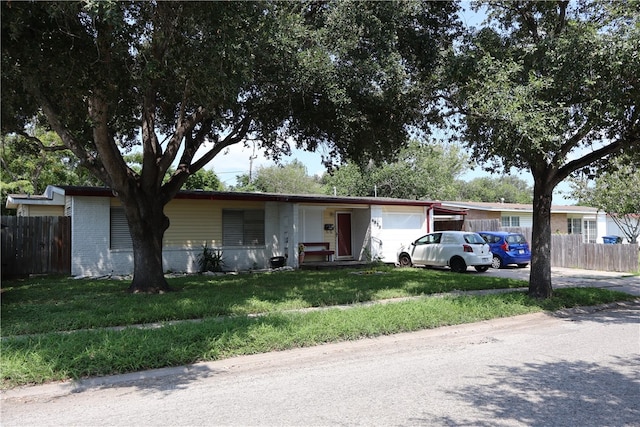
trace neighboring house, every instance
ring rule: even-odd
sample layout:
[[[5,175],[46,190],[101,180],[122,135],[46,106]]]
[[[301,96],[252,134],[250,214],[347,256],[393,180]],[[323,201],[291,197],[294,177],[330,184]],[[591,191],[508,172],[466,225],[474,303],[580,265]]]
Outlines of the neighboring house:
[[[630,243],[628,238],[625,234],[615,222],[609,214],[607,214],[606,219],[607,223],[606,228],[608,236],[618,236],[622,238],[624,243]],[[631,214],[626,216],[626,224],[632,228],[630,229],[636,229],[640,230],[640,215],[635,215]],[[640,245],[640,237],[635,240],[637,240],[637,244]]]
[[[440,202],[383,198],[342,197],[256,193],[182,191],[164,207],[171,224],[164,236],[163,258],[165,271],[194,272],[198,270],[197,259],[204,245],[223,251],[226,269],[241,270],[269,267],[271,257],[285,256],[287,266],[298,267],[298,245],[309,242],[325,242],[334,253],[333,260],[378,260],[395,264],[397,250],[401,244],[433,231],[436,218],[440,215],[447,220],[463,218],[464,212],[442,206]],[[89,276],[132,273],[133,269],[132,247],[124,212],[118,200],[108,188],[88,187],[48,186],[43,196],[9,195],[6,207],[26,216],[71,216],[71,273],[75,276]],[[322,261],[327,257],[309,255],[304,261]]]
[[[552,233],[563,234],[581,234],[584,243],[603,243],[602,236],[608,235],[606,215],[595,208],[582,206],[570,206],[552,205],[551,210],[551,227]],[[533,227],[533,206],[529,204],[470,202],[448,202],[442,202],[442,207],[466,210],[466,220],[499,220],[503,227]]]

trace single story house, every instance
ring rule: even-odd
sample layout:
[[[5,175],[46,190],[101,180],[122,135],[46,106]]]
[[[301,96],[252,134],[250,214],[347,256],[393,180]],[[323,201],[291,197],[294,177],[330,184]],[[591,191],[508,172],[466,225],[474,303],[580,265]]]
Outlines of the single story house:
[[[273,257],[285,257],[286,266],[299,267],[299,245],[305,244],[305,261],[358,260],[379,260],[390,263],[396,263],[396,253],[400,245],[437,229],[438,215],[446,219],[463,217],[464,212],[442,206],[441,202],[370,197],[339,197],[335,196],[196,191],[182,191],[164,207],[171,224],[164,236],[163,259],[165,271],[194,272],[198,270],[198,257],[205,246],[222,251],[226,269],[241,270],[267,268]],[[133,269],[132,247],[124,212],[117,198],[109,188],[95,187],[49,186],[42,196],[9,195],[6,206],[24,216],[71,216],[71,274],[75,276],[93,276],[131,273]]]
[[[584,243],[603,243],[603,236],[609,235],[607,219],[605,213],[593,207],[577,206],[551,205],[551,227],[552,233],[563,234],[581,234]],[[533,204],[500,203],[445,201],[441,205],[446,208],[463,210],[467,213],[466,220],[499,220],[502,227],[519,227],[530,228],[533,224]]]

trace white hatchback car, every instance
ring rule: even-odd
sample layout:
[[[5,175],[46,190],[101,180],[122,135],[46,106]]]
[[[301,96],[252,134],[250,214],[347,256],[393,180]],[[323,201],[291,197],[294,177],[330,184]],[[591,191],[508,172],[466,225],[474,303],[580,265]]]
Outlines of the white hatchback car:
[[[486,272],[491,265],[493,258],[490,247],[480,235],[474,232],[454,231],[441,231],[428,234],[414,241],[406,247],[402,246],[398,254],[398,265],[403,266],[419,265],[428,266],[449,266],[453,272],[465,272],[468,266],[472,266],[479,272]]]

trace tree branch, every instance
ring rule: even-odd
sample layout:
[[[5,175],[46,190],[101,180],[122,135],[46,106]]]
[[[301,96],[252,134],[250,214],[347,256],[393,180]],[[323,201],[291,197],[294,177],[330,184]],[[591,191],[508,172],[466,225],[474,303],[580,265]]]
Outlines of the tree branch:
[[[93,141],[99,156],[99,160],[109,178],[108,182],[113,189],[117,191],[121,191],[126,188],[129,176],[134,176],[135,174],[128,166],[121,154],[110,131],[108,123],[109,119],[108,104],[102,97],[100,93],[97,93],[87,99],[88,114],[93,123]]]
[[[40,104],[43,112],[47,118],[49,124],[55,132],[59,135],[65,146],[73,152],[79,160],[81,165],[85,167],[95,174],[100,179],[107,184],[111,186],[111,181],[110,177],[101,161],[87,151],[84,147],[71,133],[62,123],[55,109],[49,100],[40,90],[38,86],[35,82],[31,81],[26,86],[31,94]]]
[[[224,149],[241,141],[245,138],[249,131],[251,119],[246,116],[241,122],[236,125],[231,133],[221,141],[215,144],[213,148],[192,165],[191,169],[191,173],[195,173],[207,164]]]
[[[622,149],[626,146],[626,141],[620,139],[607,145],[597,150],[591,152],[582,157],[569,162],[557,170],[558,182],[559,182],[568,177],[573,172],[587,166],[604,157]],[[637,145],[640,141],[635,141]],[[630,142],[632,145],[634,142]]]
[[[556,3],[558,3],[559,12],[558,19],[556,26],[554,30],[554,36],[558,36],[562,32],[565,27],[566,23],[566,12],[569,2],[568,0],[560,0]]]
[[[40,150],[47,152],[54,152],[68,150],[68,147],[64,145],[58,145],[48,146],[43,143],[40,139],[34,136],[30,135],[23,130],[16,130],[15,133],[36,144]]]
[[[561,145],[560,149],[553,160],[560,160],[565,158],[569,154],[571,150],[578,146],[585,136],[589,134],[593,128],[591,124],[587,121],[563,144]]]

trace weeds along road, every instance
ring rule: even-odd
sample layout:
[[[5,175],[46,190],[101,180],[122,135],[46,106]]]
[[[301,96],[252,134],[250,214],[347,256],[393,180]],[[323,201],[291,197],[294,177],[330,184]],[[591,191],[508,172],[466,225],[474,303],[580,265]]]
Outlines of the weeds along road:
[[[261,355],[242,357],[198,365],[7,391],[2,394],[2,426],[101,426],[328,425],[384,425],[565,426],[639,426],[640,419],[640,300],[595,309],[575,310],[552,314],[533,314],[478,323]]]

